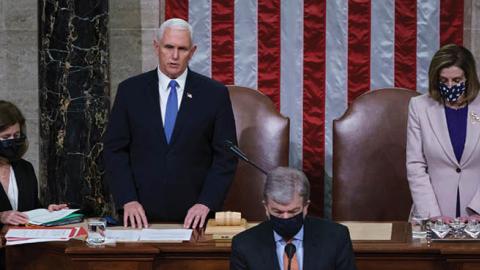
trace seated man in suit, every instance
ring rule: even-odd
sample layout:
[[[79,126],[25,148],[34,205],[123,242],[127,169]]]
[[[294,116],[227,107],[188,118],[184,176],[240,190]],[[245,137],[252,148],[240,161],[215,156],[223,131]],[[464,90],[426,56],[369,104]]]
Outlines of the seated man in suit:
[[[345,226],[329,221],[306,216],[309,204],[310,188],[308,180],[302,172],[291,168],[279,167],[268,174],[264,189],[264,204],[268,220],[233,237],[230,269],[278,269],[282,270],[293,269],[328,269],[347,270],[356,269],[354,255],[348,230]],[[290,268],[287,266],[290,260]]]

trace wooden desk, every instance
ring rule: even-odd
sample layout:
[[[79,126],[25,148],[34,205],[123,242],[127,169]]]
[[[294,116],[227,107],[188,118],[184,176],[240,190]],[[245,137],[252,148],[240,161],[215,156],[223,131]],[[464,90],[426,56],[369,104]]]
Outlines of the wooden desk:
[[[99,270],[106,269],[110,270],[133,269],[143,270],[158,269],[174,269],[178,270],[201,269],[229,269],[230,242],[224,242],[214,241],[203,235],[195,233],[192,241],[183,243],[119,243],[114,246],[89,247],[80,241],[41,243],[6,247],[7,269],[72,269],[85,270],[92,269]],[[353,241],[358,270],[369,269],[399,269],[406,270],[419,269],[423,270],[434,269],[450,269],[461,270],[480,269],[480,243],[434,243],[430,245],[416,241],[412,241],[408,223],[393,223],[392,241]]]

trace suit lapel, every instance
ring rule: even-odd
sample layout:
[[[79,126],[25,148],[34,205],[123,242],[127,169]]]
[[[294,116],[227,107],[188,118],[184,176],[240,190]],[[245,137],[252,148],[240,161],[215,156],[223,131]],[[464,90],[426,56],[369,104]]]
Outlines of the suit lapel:
[[[261,245],[257,248],[261,258],[263,258],[262,263],[262,267],[258,267],[258,269],[270,269],[279,270],[280,268],[278,260],[276,253],[276,245],[273,234],[273,229],[269,222],[267,221],[258,226],[262,226],[262,232],[257,235],[261,238],[258,242]]]
[[[465,165],[471,158],[475,150],[478,146],[480,135],[480,98],[477,97],[471,104],[469,104],[467,119],[467,131],[464,150],[462,155],[461,162],[461,166]]]
[[[455,156],[453,148],[448,131],[448,128],[446,120],[444,108],[441,104],[436,103],[427,109],[427,116],[429,120],[432,130],[436,137],[443,150],[451,162],[459,166],[458,162]]]
[[[191,111],[193,99],[196,95],[198,91],[197,90],[196,82],[192,75],[192,71],[188,70],[187,77],[181,103],[175,122],[175,124],[171,140],[170,145],[174,144],[177,138],[181,133],[181,131],[189,120],[190,117],[192,117]]]
[[[0,192],[0,211],[7,211],[12,210],[12,207],[8,198],[7,191],[5,191],[3,187],[0,187],[1,191]]]
[[[30,200],[33,198],[27,198],[29,193],[29,188],[27,185],[28,182],[24,179],[26,179],[25,171],[20,169],[16,169],[18,164],[18,163],[15,162],[11,164],[14,171],[18,190],[18,210],[22,212],[25,208],[25,203],[28,203],[26,202]]]
[[[305,220],[304,226],[303,249],[304,247],[303,262],[303,270],[315,269],[315,263],[314,265],[315,260],[321,260],[320,254],[318,251],[318,244],[316,240],[317,238],[315,235],[316,233],[310,225],[310,219],[307,217]]]
[[[159,84],[158,73],[157,69],[151,71],[147,78],[147,85],[146,83],[147,88],[146,90],[148,94],[148,102],[149,102],[154,114],[152,117],[155,122],[160,138],[161,142],[166,145],[167,144],[163,125],[161,112],[160,107]]]

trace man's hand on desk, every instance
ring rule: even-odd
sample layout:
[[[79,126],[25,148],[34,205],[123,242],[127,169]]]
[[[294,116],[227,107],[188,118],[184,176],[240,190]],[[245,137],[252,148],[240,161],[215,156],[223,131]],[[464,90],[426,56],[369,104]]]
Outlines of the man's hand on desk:
[[[202,204],[195,204],[195,205],[191,207],[187,213],[187,214],[184,221],[184,228],[190,228],[194,229],[198,227],[202,228],[205,222],[207,216],[209,212],[210,211],[208,207]]]
[[[25,214],[21,212],[11,210],[9,211],[0,212],[0,222],[3,224],[15,225],[24,224],[28,223],[28,216]]]
[[[124,227],[128,227],[128,222],[129,220],[132,227],[133,228],[148,228],[148,224],[144,209],[142,205],[137,201],[133,201],[126,203],[123,208],[124,208],[124,218],[123,216]]]
[[[48,207],[48,211],[56,211],[64,209],[68,209],[68,204],[50,204]]]

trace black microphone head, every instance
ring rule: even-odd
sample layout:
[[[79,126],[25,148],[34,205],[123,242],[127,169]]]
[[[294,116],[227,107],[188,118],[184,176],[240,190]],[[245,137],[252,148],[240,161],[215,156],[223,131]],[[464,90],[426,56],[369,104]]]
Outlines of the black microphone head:
[[[226,148],[230,148],[230,147],[234,146],[233,142],[227,139],[225,141],[224,139],[224,144]]]
[[[290,243],[288,243],[285,247],[285,252],[288,258],[291,259],[294,255],[296,251],[296,246],[294,244]]]

